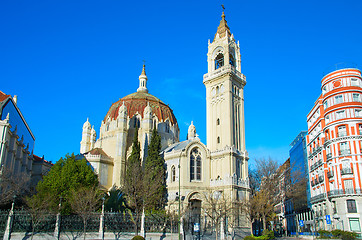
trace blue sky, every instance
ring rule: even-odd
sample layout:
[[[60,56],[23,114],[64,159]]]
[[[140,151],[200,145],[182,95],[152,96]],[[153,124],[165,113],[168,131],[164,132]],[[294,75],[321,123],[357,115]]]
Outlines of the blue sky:
[[[0,90],[10,95],[18,95],[18,104],[36,138],[34,153],[54,162],[67,153],[79,152],[83,124],[88,116],[98,133],[101,122],[112,103],[137,90],[142,64],[145,59],[149,92],[171,106],[176,116],[181,130],[180,140],[185,140],[188,125],[193,120],[202,141],[206,143],[206,117],[205,90],[202,79],[207,70],[206,56],[208,39],[213,39],[221,17],[221,1],[118,1],[114,0],[98,1],[58,1],[30,1],[4,0],[0,3]],[[240,43],[242,58],[242,71],[247,77],[245,92],[246,146],[251,159],[271,157],[281,162],[288,157],[289,145],[301,130],[306,130],[306,116],[320,92],[320,80],[335,64],[343,62],[356,64],[360,69],[362,64],[362,0],[340,1],[329,0],[317,1],[258,1],[252,0],[238,1],[224,0],[225,14],[231,31]]]

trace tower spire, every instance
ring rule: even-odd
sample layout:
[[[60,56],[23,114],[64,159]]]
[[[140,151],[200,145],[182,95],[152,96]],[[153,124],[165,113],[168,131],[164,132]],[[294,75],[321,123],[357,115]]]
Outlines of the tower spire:
[[[147,85],[147,78],[145,70],[145,60],[144,62],[141,74],[139,77],[139,89],[138,87],[137,92],[146,92],[146,93],[148,92]]]
[[[228,27],[227,22],[225,19],[225,14],[224,12],[225,8],[223,4],[221,5],[223,9],[221,17],[223,17],[222,18],[218,27],[217,31],[215,35],[214,40],[215,40],[217,36],[218,34],[220,38],[222,38],[226,36],[231,36],[230,28]]]

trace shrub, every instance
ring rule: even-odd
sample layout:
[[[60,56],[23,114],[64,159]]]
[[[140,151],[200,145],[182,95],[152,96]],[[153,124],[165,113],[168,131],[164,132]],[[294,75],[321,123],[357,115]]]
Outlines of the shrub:
[[[259,236],[257,237],[253,235],[248,236],[244,237],[244,240],[264,240],[275,239],[274,232],[270,230],[264,230],[262,234],[262,236]]]
[[[131,239],[134,240],[145,240],[142,236],[136,235],[138,236],[135,236]]]
[[[263,236],[266,236],[266,239],[274,239],[275,238],[274,233],[274,231],[266,229],[266,231],[265,229],[262,233]]]
[[[337,229],[331,231],[333,237],[340,238],[342,235],[344,231]]]
[[[244,237],[244,240],[256,240],[256,237],[253,235],[248,236]]]
[[[358,234],[354,232],[343,231],[338,229],[334,230],[331,231],[331,232],[333,236],[333,237],[337,238],[341,238],[343,240],[355,240],[357,238]]]
[[[320,230],[318,231],[319,237],[320,238],[330,238],[330,234],[331,234],[329,231],[325,230]]]

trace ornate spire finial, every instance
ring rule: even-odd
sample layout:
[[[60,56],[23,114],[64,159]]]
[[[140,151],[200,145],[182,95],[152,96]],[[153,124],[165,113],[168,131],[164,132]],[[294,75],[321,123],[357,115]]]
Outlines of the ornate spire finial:
[[[141,75],[146,75],[145,68],[145,60],[143,60],[143,66]]]
[[[147,78],[145,70],[145,60],[143,60],[144,62],[141,75],[139,77],[139,89],[138,87],[137,92],[146,92],[146,93],[148,92],[147,87]]]
[[[225,8],[223,4],[221,5],[223,10],[222,14],[222,18],[220,22],[219,26],[215,35],[214,40],[215,40],[217,35],[219,35],[220,38],[222,38],[226,36],[228,37],[231,36],[230,30],[225,19],[225,14],[224,12]]]

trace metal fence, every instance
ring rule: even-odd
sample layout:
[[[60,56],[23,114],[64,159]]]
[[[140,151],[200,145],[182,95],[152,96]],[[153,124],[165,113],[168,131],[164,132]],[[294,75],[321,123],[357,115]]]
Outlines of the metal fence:
[[[0,239],[2,239],[5,231],[8,217],[9,211],[7,210],[0,210]]]
[[[136,229],[136,219],[140,219],[137,223],[138,230],[140,231],[141,225],[141,216],[137,217],[135,214],[127,213],[106,212],[103,216],[100,212],[88,214],[85,226],[86,232],[97,232],[101,231],[101,222],[103,219],[104,232],[108,232],[116,234],[125,233],[133,233]],[[34,232],[39,233],[54,233],[57,225],[57,214],[45,213],[37,216],[36,221],[32,221],[32,217],[31,213],[25,210],[15,210],[13,216],[11,232],[16,233],[31,233],[34,225]],[[175,216],[171,216],[163,214],[146,214],[145,216],[144,227],[146,232],[174,233],[178,232],[178,218]],[[78,215],[60,215],[58,225],[59,233],[71,233],[77,235],[82,233],[84,229],[84,222],[82,217]],[[9,215],[9,211],[0,211],[0,238],[4,235]]]

